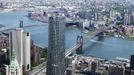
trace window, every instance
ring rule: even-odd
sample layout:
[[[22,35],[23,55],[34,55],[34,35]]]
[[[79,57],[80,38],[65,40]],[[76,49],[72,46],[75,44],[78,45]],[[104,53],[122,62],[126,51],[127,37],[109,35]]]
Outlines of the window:
[[[11,72],[11,75],[14,75],[14,72]]]
[[[31,68],[30,67],[29,63],[27,66],[27,69]]]

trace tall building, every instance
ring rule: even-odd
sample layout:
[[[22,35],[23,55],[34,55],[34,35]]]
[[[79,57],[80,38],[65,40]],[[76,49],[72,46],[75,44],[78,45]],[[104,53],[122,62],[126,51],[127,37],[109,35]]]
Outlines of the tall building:
[[[109,69],[109,75],[125,75],[125,70],[124,66],[110,66]]]
[[[97,67],[98,67],[97,62],[93,61],[91,64],[91,73],[92,75],[96,75],[96,71]]]
[[[5,66],[6,71],[6,75],[23,75],[22,70],[22,65],[19,65],[17,58],[17,55],[16,57],[15,52],[13,52],[13,55],[12,53],[10,64]]]
[[[9,39],[10,40],[10,52],[9,53],[10,53],[10,58],[13,52],[13,50],[15,51],[17,58],[17,61],[18,61],[19,65],[22,65],[23,64],[23,29],[21,29],[19,28],[12,31],[10,34],[10,39]],[[11,58],[10,59],[11,59]]]
[[[61,13],[52,13],[54,14],[50,16],[49,19],[49,40],[48,38],[49,42],[48,47],[48,51],[47,66],[47,75],[65,75],[65,18],[61,15],[59,14]]]
[[[29,64],[31,64],[30,59],[31,61],[30,56],[30,46],[31,48],[30,43],[31,43],[30,40],[30,33],[26,32],[23,32],[23,61],[24,69],[25,71],[29,71],[31,69],[31,65]]]
[[[130,23],[130,18],[131,18],[129,14],[124,14],[124,25],[129,25]]]
[[[131,54],[130,63],[130,70],[134,70],[134,53],[132,56]]]
[[[19,64],[19,65],[23,65],[23,67],[25,71],[29,71],[31,66],[30,62],[31,64],[30,59],[30,34],[26,32],[24,32],[22,28],[18,28],[14,30],[10,33],[10,52],[9,53],[11,58],[11,56],[13,51],[11,50],[15,50],[16,56],[17,56],[17,60]]]

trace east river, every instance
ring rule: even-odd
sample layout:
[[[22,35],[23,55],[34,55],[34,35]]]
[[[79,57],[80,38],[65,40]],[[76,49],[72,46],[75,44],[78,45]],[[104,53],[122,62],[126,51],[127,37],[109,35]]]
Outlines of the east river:
[[[89,56],[87,55],[95,56],[108,59],[115,59],[117,57],[129,58],[132,53],[133,55],[134,51],[134,41],[122,39],[121,38],[107,37],[103,37],[105,38],[99,41],[91,41],[84,46],[84,53],[81,55],[84,55]],[[24,26],[29,25],[36,25],[43,24],[43,23],[33,20],[28,19],[26,16],[28,12],[24,11],[15,11],[17,12],[12,12],[0,13],[0,24],[4,25],[7,27],[5,28],[19,27],[19,21],[22,20],[24,21]],[[43,25],[45,26],[40,26],[24,29],[27,31],[31,32],[31,38],[34,40],[35,44],[39,45],[43,47],[47,47],[48,43],[48,25],[46,24]],[[67,49],[71,47],[76,44],[76,39],[77,35],[81,35],[81,31],[77,29],[66,29],[66,49]]]

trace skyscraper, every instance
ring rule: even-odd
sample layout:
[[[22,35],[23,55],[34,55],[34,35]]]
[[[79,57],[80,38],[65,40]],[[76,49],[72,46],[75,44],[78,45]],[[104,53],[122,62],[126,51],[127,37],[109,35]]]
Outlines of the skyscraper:
[[[23,61],[24,69],[25,71],[29,71],[31,68],[31,64],[30,66],[31,62],[30,59],[31,61],[30,56],[30,46],[31,48],[30,43],[30,33],[28,32],[23,32]]]
[[[96,71],[97,67],[98,67],[97,62],[93,61],[91,64],[91,73],[92,75],[96,75]]]
[[[130,23],[130,15],[128,14],[124,14],[124,25],[129,25]]]
[[[10,64],[5,66],[6,70],[6,75],[23,75],[22,70],[22,65],[19,65],[17,58],[17,57],[14,51],[13,52],[12,56],[11,54],[11,59]]]
[[[65,18],[61,15],[58,13],[52,13],[54,14],[50,16],[49,19],[49,37],[48,41],[49,39],[48,49],[48,53],[47,57],[48,55],[47,62],[47,75],[65,75],[65,30],[64,32],[65,28]]]
[[[11,57],[13,50],[15,51],[17,58],[17,62],[18,60],[19,65],[23,65],[25,71],[29,71],[31,66],[30,63],[31,63],[30,60],[30,34],[26,32],[24,32],[22,28],[18,28],[14,30],[10,33],[10,53],[9,51],[10,57]]]
[[[13,50],[15,51],[17,58],[17,61],[18,61],[19,65],[22,65],[23,64],[23,29],[21,29],[19,28],[12,31],[10,34],[10,39],[9,39],[10,40],[10,52],[9,53],[10,53],[10,58],[13,52]],[[10,59],[11,59],[11,58]]]

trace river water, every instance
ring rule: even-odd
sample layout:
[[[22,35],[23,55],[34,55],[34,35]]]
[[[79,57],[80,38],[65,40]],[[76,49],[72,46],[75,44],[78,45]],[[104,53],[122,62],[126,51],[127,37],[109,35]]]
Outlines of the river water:
[[[84,53],[81,55],[86,55],[86,56],[90,55],[99,57],[109,59],[115,59],[117,57],[129,58],[130,55],[134,53],[134,41],[127,40],[119,38],[109,37],[104,37],[104,39],[98,41],[92,40],[84,46]],[[15,11],[17,12],[12,12],[0,13],[0,24],[2,24],[6,26],[6,28],[18,27],[19,25],[19,21],[22,20],[24,21],[24,26],[29,25],[36,25],[43,24],[43,23],[33,20],[31,20],[26,17],[27,13],[26,11]],[[44,24],[44,26],[35,27],[24,29],[27,31],[31,32],[31,37],[34,41],[36,45],[37,44],[43,47],[47,47],[48,43],[48,25],[46,24]],[[81,35],[81,31],[77,29],[66,29],[66,49],[70,48],[71,47],[76,44],[76,39],[77,35]]]

